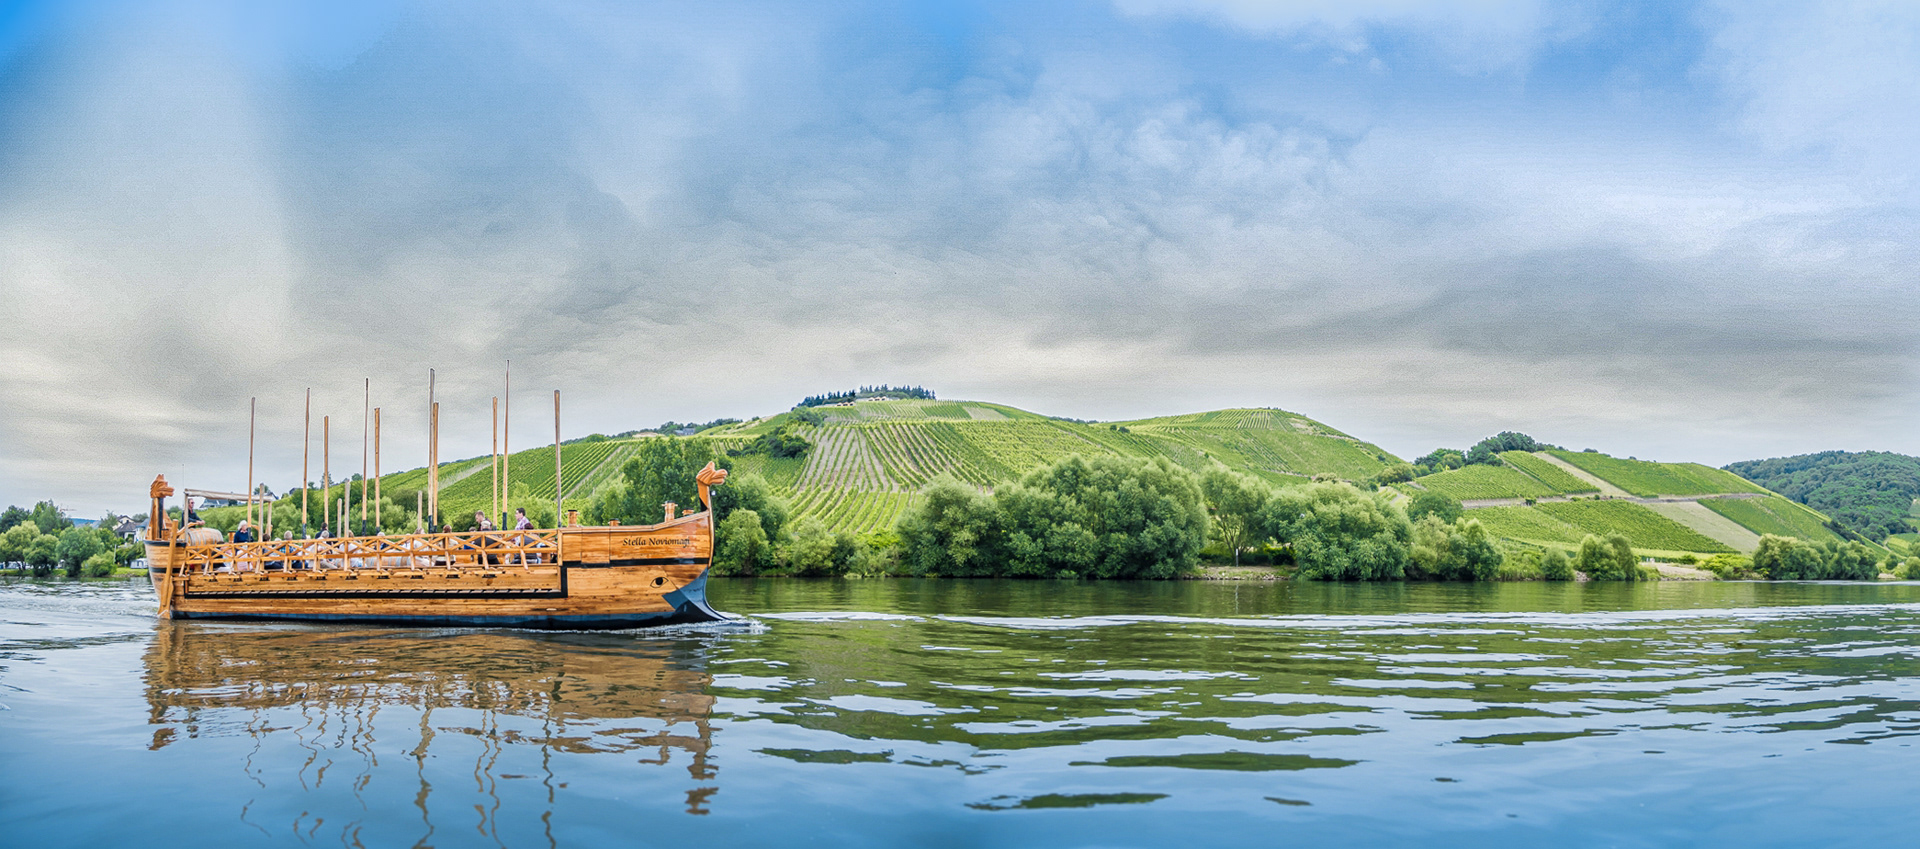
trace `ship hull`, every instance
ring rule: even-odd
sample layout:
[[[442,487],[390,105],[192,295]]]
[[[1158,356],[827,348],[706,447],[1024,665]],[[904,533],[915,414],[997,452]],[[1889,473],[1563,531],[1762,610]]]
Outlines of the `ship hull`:
[[[233,543],[196,541],[148,542],[150,573],[163,617],[193,620],[302,621],[450,627],[496,627],[553,630],[610,630],[726,620],[706,600],[706,575],[712,552],[712,516],[704,512],[651,526],[567,528],[555,530]]]

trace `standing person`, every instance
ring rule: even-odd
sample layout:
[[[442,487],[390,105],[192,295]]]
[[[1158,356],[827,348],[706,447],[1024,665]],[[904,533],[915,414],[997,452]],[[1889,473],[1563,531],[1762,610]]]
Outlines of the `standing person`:
[[[526,513],[525,507],[516,508],[516,521],[514,527],[515,531],[523,532],[532,530],[533,526]],[[536,540],[531,534],[522,533],[515,538],[515,545],[523,547],[528,546]],[[540,562],[539,555],[531,555],[531,561],[524,553],[519,559],[523,565],[529,562],[535,563]]]

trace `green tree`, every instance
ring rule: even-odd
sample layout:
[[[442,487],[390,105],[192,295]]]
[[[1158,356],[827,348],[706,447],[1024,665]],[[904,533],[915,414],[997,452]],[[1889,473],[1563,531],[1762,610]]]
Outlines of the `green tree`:
[[[1469,518],[1456,521],[1456,534],[1453,548],[1462,571],[1475,581],[1492,581],[1498,578],[1504,558],[1479,520]]]
[[[898,573],[900,565],[900,543],[898,534],[890,529],[863,535],[857,540],[857,544],[848,560],[848,574],[866,577],[874,577]]]
[[[145,545],[138,541],[125,541],[110,550],[117,564],[123,567],[130,566],[133,561],[146,556]]]
[[[1920,580],[1920,552],[1908,557],[1895,573],[1899,577],[1906,580]]]
[[[902,516],[897,527],[904,567],[915,575],[980,576],[995,574],[995,541],[1000,531],[1001,517],[995,502],[956,478],[943,474],[923,488],[919,502]]]
[[[51,574],[57,561],[57,550],[59,539],[56,535],[43,533],[38,536],[26,548],[24,559],[36,577],[45,577]]]
[[[822,576],[842,574],[848,570],[857,547],[852,535],[832,533],[818,518],[806,517],[795,524],[792,538],[780,553],[780,560],[794,574],[804,576]]]
[[[118,565],[111,552],[102,551],[87,558],[82,564],[81,571],[85,576],[97,578],[110,576]]]
[[[760,518],[753,510],[739,509],[718,524],[712,569],[716,575],[752,575],[764,570],[772,561],[772,547],[763,529]]]
[[[1232,552],[1235,565],[1239,565],[1239,554],[1251,545],[1258,527],[1260,511],[1270,494],[1270,489],[1258,481],[1220,466],[1216,466],[1201,476],[1200,485],[1215,534]]]
[[[1404,512],[1384,493],[1365,494],[1348,484],[1334,482],[1284,488],[1275,493],[1261,512],[1263,533],[1291,547],[1302,578],[1324,580],[1387,580],[1403,578],[1410,554],[1412,527]]]
[[[589,509],[591,520],[600,523],[615,521],[630,524],[654,524],[664,520],[663,503],[672,502],[684,508],[697,509],[697,486],[694,475],[708,462],[716,459],[707,441],[658,436],[641,441],[638,455],[622,466],[623,483],[593,501]]]
[[[59,534],[55,553],[57,564],[66,569],[69,577],[79,577],[84,561],[96,554],[101,553],[102,548],[98,535],[84,527],[70,526]]]
[[[1191,570],[1207,540],[1209,523],[1198,476],[1162,458],[1084,457],[1074,455],[1030,473],[1016,485],[1000,487],[993,497],[1004,522],[1007,573],[1014,575],[1040,577],[1072,575],[1105,578],[1172,578]]]
[[[1630,541],[1621,534],[1610,534],[1603,538],[1590,534],[1583,538],[1580,548],[1574,559],[1574,567],[1595,581],[1635,581],[1640,579],[1638,560],[1632,551]]]
[[[736,510],[744,509],[753,511],[759,516],[765,536],[770,541],[776,542],[782,539],[791,512],[785,501],[777,496],[768,482],[757,474],[731,475],[724,485],[713,490],[714,508],[717,521],[723,521]]]
[[[72,527],[72,523],[51,500],[37,502],[30,515],[30,520],[45,533],[58,533]]]
[[[1462,468],[1466,463],[1465,454],[1457,449],[1439,448],[1414,461],[1414,465],[1424,474],[1430,474],[1448,470]]]
[[[1830,540],[1821,545],[1819,553],[1822,564],[1820,578],[1830,580],[1877,580],[1879,571],[1877,555],[1873,549],[1858,541],[1846,542]]]
[[[27,550],[40,535],[38,527],[29,519],[13,525],[0,535],[0,564],[25,563]]]
[[[1463,515],[1464,509],[1460,501],[1441,493],[1429,490],[1423,490],[1413,496],[1407,507],[1407,514],[1410,520],[1416,521],[1429,514],[1438,515],[1444,522],[1453,523]]]
[[[32,516],[31,512],[17,506],[8,506],[4,511],[0,511],[0,533],[4,533],[25,522],[31,521]]]
[[[1406,463],[1397,463],[1388,466],[1375,476],[1375,479],[1380,485],[1412,481],[1416,476],[1417,472],[1413,465]]]
[[[1482,523],[1475,519],[1460,519],[1451,524],[1445,522],[1436,514],[1429,513],[1414,523],[1407,571],[1408,577],[1469,581],[1488,581],[1497,579],[1504,557],[1493,544]]]
[[[1574,579],[1574,568],[1566,553],[1556,549],[1549,549],[1542,557],[1540,567],[1542,578],[1548,581],[1570,581]]]
[[[1827,577],[1827,565],[1818,549],[1797,538],[1768,534],[1762,536],[1752,557],[1752,568],[1768,580],[1815,580]]]

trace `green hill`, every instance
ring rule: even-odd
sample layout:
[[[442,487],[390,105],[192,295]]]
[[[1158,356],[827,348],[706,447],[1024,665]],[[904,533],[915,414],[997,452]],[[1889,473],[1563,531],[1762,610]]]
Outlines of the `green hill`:
[[[728,459],[736,472],[760,474],[791,504],[796,517],[815,516],[837,531],[866,532],[890,528],[927,482],[944,473],[987,490],[1072,454],[1159,457],[1197,471],[1218,463],[1278,485],[1301,483],[1318,474],[1359,483],[1402,461],[1377,446],[1299,414],[1275,409],[1233,409],[1121,422],[1090,423],[1058,419],[986,401],[874,398],[806,408],[716,427],[686,438],[708,441],[721,454],[785,427],[813,446],[800,457],[778,458],[753,453]],[[1703,554],[1750,549],[1761,533],[1790,534],[1817,542],[1834,538],[1825,516],[1724,471],[1689,463],[1658,463],[1592,453],[1501,451],[1497,464],[1479,464],[1423,476],[1395,487],[1410,494],[1427,488],[1466,501],[1503,502],[1471,510],[1495,535],[1524,545],[1571,547],[1587,533],[1625,533],[1643,552]],[[584,508],[596,493],[620,482],[619,469],[652,434],[617,438],[595,437],[563,445],[559,485],[569,508]],[[442,464],[441,503],[444,515],[466,515],[490,505],[491,466],[483,456]],[[513,453],[508,487],[522,498],[550,503],[556,486],[552,448],[546,445]],[[427,477],[423,468],[384,476],[385,494],[409,505]],[[1700,504],[1634,504],[1653,495],[1686,497]]]
[[[1729,464],[1726,469],[1802,504],[1809,505],[1833,517],[1843,528],[1870,539],[1884,540],[1891,534],[1911,532],[1920,528],[1920,457],[1884,452],[1831,452]]]
[[[1730,493],[1762,493],[1764,489],[1734,474],[1695,463],[1665,463],[1616,458],[1601,453],[1552,450],[1547,453],[1637,496],[1648,497],[1664,495],[1700,495]]]
[[[1161,457],[1196,471],[1220,463],[1276,484],[1299,483],[1321,474],[1358,482],[1400,460],[1382,449],[1299,414],[1270,409],[1236,409],[1125,422],[1087,423],[1052,418],[1016,408],[987,402],[920,399],[862,399],[855,402],[818,406],[711,429],[687,438],[710,441],[721,454],[786,425],[813,445],[801,458],[777,458],[754,454],[728,458],[736,472],[761,474],[793,506],[796,517],[815,515],[837,530],[861,532],[890,528],[921,487],[943,473],[987,490],[1073,454]],[[574,442],[563,446],[562,484],[567,508],[584,507],[598,491],[619,481],[618,470],[647,436]],[[491,467],[484,457],[442,464],[440,501],[444,515],[465,515],[490,506]],[[551,500],[555,489],[551,446],[515,452],[510,463],[510,487],[535,499]],[[382,485],[389,495],[409,502],[426,481],[424,468],[383,476]],[[802,416],[819,413],[820,424],[808,424]]]
[[[1425,475],[1395,487],[1410,495],[1425,489],[1478,505],[1470,508],[1495,536],[1528,545],[1571,548],[1587,534],[1622,533],[1642,552],[1667,555],[1750,552],[1763,534],[1794,536],[1814,542],[1838,539],[1824,515],[1775,495],[1737,476],[1698,464],[1657,462],[1551,449],[1539,452],[1501,451],[1498,465],[1478,464]]]

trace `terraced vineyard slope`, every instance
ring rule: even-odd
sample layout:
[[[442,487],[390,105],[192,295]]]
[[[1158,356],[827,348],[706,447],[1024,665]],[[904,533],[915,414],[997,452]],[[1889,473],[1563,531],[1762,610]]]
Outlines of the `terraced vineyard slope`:
[[[777,458],[752,453],[728,459],[735,471],[762,475],[794,507],[795,517],[816,516],[836,530],[863,532],[889,528],[927,482],[944,473],[987,490],[1073,454],[1161,457],[1196,471],[1220,463],[1276,484],[1299,483],[1321,474],[1349,480],[1365,479],[1399,459],[1379,448],[1299,414],[1269,409],[1238,409],[1117,423],[1086,423],[1052,418],[1000,404],[952,400],[873,399],[777,414],[706,431],[689,438],[709,441],[721,455],[785,426],[814,445],[802,458]],[[575,443],[563,446],[562,488],[568,507],[585,507],[594,494],[619,481],[619,468],[648,436]],[[441,502],[445,515],[467,514],[490,507],[491,470],[484,456],[443,464]],[[551,446],[515,452],[510,465],[510,489],[550,501],[555,487]],[[424,468],[384,476],[383,487],[406,498],[426,483]],[[817,412],[819,424],[805,420]]]
[[[817,516],[837,530],[864,531],[888,528],[927,482],[944,473],[987,490],[1073,454],[1163,457],[1190,469],[1206,469],[1216,462],[1275,483],[1302,482],[1319,473],[1358,481],[1399,460],[1383,450],[1300,415],[1277,410],[1244,409],[1126,422],[1092,424],[1050,418],[1003,405],[969,401],[884,399],[813,408],[822,415],[821,425],[801,425],[792,413],[733,425],[699,436],[730,447],[789,423],[815,447],[800,461],[747,456],[734,459],[736,469],[762,473],[794,506],[796,516]]]
[[[1654,554],[1715,553],[1732,552],[1732,548],[1637,503],[1611,500],[1587,501],[1548,502],[1537,506],[1511,506],[1484,508],[1471,511],[1468,515],[1482,521],[1493,535],[1529,544],[1565,549],[1577,546],[1585,535],[1624,534],[1636,550]]]
[[[837,531],[864,532],[889,529],[929,480],[945,473],[987,491],[1071,454],[1158,457],[1200,471],[1218,463],[1278,485],[1300,483],[1320,474],[1360,482],[1400,460],[1379,447],[1301,415],[1277,409],[1233,409],[1122,422],[1087,423],[1051,418],[1001,404],[956,400],[870,399],[783,413],[708,430],[689,438],[708,441],[720,455],[785,426],[814,446],[795,459],[746,454],[727,459],[736,472],[761,474],[794,508],[795,517],[815,516]],[[1834,537],[1823,514],[1774,495],[1728,472],[1690,463],[1655,463],[1591,453],[1508,451],[1497,465],[1481,465],[1430,475],[1396,486],[1409,494],[1426,488],[1475,504],[1471,512],[1497,536],[1527,545],[1573,547],[1586,533],[1624,533],[1644,552],[1706,554],[1747,547],[1730,522],[1757,535],[1775,532],[1820,542]],[[619,482],[620,468],[651,435],[576,442],[563,446],[560,486],[568,507],[585,507],[595,494]],[[443,464],[441,502],[445,515],[466,515],[490,505],[491,468],[483,456]],[[550,445],[515,452],[510,465],[509,489],[549,503],[556,486]],[[424,468],[384,476],[384,491],[409,502],[426,481]],[[1656,496],[1700,501],[1698,505],[1633,504]],[[1588,500],[1598,488],[1588,474],[1619,498]]]
[[[1820,542],[1837,538],[1820,513],[1784,499],[1732,474],[1697,464],[1648,462],[1593,453],[1508,451],[1499,455],[1503,465],[1476,465],[1425,476],[1395,487],[1411,495],[1422,489],[1439,492],[1468,503],[1469,508],[1495,536],[1528,545],[1571,549],[1587,534],[1623,533],[1643,553],[1661,555],[1751,552],[1761,535],[1770,533]],[[1558,459],[1606,485],[1600,486],[1554,461]],[[1596,499],[1593,495],[1603,488],[1608,495]]]
[[[1601,453],[1555,450],[1547,453],[1637,496],[1650,497],[1661,495],[1701,495],[1731,493],[1765,493],[1764,489],[1730,472],[1694,463],[1665,463],[1616,458]]]

